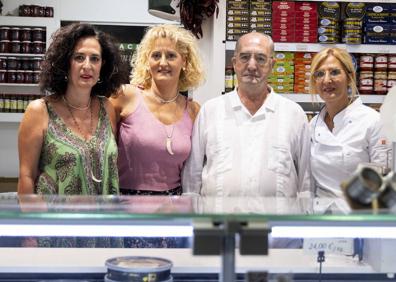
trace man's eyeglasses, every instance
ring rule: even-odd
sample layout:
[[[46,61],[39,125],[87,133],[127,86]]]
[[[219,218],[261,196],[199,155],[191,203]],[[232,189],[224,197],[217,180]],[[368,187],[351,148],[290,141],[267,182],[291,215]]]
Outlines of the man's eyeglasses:
[[[339,69],[335,68],[337,69],[332,69],[327,71],[323,70],[319,70],[314,72],[313,75],[314,79],[318,82],[318,81],[322,81],[326,75],[326,74],[328,71],[331,79],[336,79],[341,75],[342,71],[343,70]]]
[[[250,60],[252,56],[253,56],[256,62],[261,66],[263,66],[267,64],[269,60],[269,56],[268,58],[265,54],[259,53],[247,53],[241,52],[243,53],[239,53],[238,58],[241,63],[248,63]]]

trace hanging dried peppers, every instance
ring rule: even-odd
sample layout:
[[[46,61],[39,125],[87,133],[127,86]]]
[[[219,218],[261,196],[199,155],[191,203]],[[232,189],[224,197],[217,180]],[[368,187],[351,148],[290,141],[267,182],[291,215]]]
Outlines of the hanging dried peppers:
[[[216,12],[216,17],[218,16],[219,10],[218,4],[219,0],[180,0],[179,6],[180,8],[180,14],[181,22],[185,28],[189,30],[198,38],[202,38],[203,35],[201,26],[204,19],[209,18]]]

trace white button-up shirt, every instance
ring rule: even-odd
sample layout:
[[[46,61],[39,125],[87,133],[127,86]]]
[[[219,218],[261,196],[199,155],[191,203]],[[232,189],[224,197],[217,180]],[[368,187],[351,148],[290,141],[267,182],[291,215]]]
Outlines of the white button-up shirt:
[[[309,126],[306,115],[300,106],[294,102],[282,97],[271,90],[264,103],[255,114],[251,115],[242,103],[236,91],[214,98],[203,105],[195,121],[192,139],[192,150],[183,170],[182,179],[183,192],[188,193],[198,193],[205,196],[289,196],[294,197],[303,192],[303,196],[311,196],[311,190],[309,160],[309,152],[310,141]]]
[[[361,99],[357,98],[354,102],[336,115],[333,120],[335,126],[331,132],[324,121],[326,111],[325,107],[319,115],[315,116],[310,122],[312,138],[311,151],[311,168],[313,177],[315,181],[317,195],[327,197],[341,196],[342,192],[340,186],[341,182],[349,179],[357,168],[359,163],[376,163],[387,167],[390,147],[382,131],[382,127],[379,113],[367,106],[363,105]]]

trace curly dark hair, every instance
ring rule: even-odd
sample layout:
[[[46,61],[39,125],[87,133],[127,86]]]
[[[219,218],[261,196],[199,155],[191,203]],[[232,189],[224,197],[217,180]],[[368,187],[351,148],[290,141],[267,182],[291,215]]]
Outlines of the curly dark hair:
[[[108,97],[116,91],[126,81],[128,81],[128,74],[126,64],[122,61],[117,47],[114,43],[114,39],[106,33],[99,31],[90,24],[75,23],[58,29],[52,36],[52,41],[45,55],[45,59],[42,64],[40,78],[40,90],[44,93],[49,93],[57,96],[61,96],[65,94],[67,87],[67,81],[66,76],[68,75],[70,67],[70,59],[74,51],[75,45],[80,39],[88,37],[95,37],[98,41],[102,50],[102,58],[104,63],[101,68],[100,75],[101,83],[97,83],[92,90],[91,95],[105,96]]]

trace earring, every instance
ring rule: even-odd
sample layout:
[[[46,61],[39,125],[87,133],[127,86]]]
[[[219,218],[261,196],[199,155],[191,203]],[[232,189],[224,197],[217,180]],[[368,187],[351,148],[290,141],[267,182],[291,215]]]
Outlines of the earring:
[[[186,68],[184,67],[182,67],[183,72],[187,71],[186,70]]]
[[[348,96],[351,96],[352,94],[352,87],[349,85],[347,88],[347,92]]]
[[[98,84],[102,83],[102,81],[100,77],[99,77],[97,81]]]
[[[64,81],[68,82],[66,81],[68,81],[68,76],[66,74],[64,77]]]

